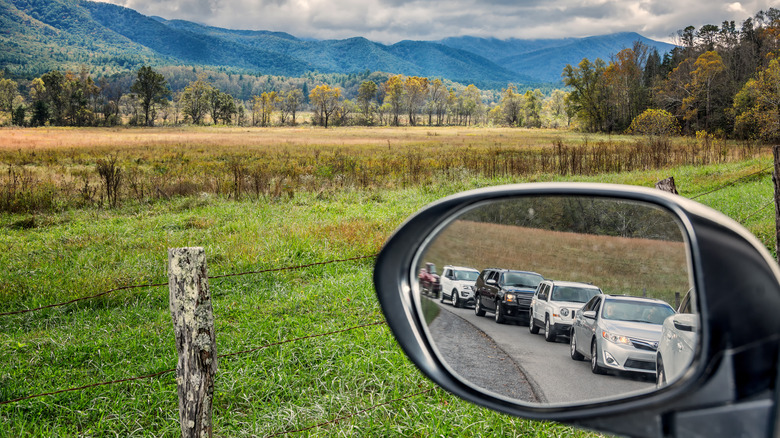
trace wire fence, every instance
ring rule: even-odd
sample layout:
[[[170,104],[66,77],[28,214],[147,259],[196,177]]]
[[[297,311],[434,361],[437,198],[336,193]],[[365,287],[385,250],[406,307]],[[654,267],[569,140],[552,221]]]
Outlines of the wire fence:
[[[96,387],[152,378],[176,371],[175,367],[151,374],[98,383],[77,387],[32,395],[4,401],[0,401],[0,405],[10,404],[26,400],[64,393],[83,390]],[[218,358],[225,358],[255,352],[267,348],[300,341],[315,338],[338,334],[358,329],[385,324],[385,321],[375,321],[377,322],[368,323],[344,329],[292,339],[276,342],[254,348],[226,354],[218,355]]]
[[[39,307],[8,312],[0,313],[0,317],[26,313],[64,306],[78,302],[98,298],[116,292],[124,290],[168,286],[167,282],[163,283],[158,283],[124,286],[111,289],[94,295],[86,296],[59,303]],[[371,255],[359,256],[350,258],[340,259],[294,266],[278,268],[272,268],[260,270],[210,276],[209,279],[219,279],[246,275],[267,273],[301,269],[311,267],[358,260],[376,257],[376,253]]]
[[[8,400],[0,401],[0,406],[12,404],[28,400],[50,396],[64,393],[80,391],[98,387],[159,377],[169,373],[174,373],[177,368],[170,368],[150,374],[97,383],[76,387],[30,395]],[[235,352],[218,355],[217,358],[227,358],[251,353],[268,348],[315,338],[330,336],[352,331],[387,324],[384,320],[367,323],[347,328],[275,342],[256,347]],[[9,316],[69,305],[74,303],[104,296],[118,291],[134,289],[167,286],[169,283],[155,283],[151,284],[132,285],[114,288],[100,293],[75,299],[60,303],[52,304],[31,309],[0,313],[0,316]],[[299,265],[211,276],[208,279],[219,279],[247,275],[294,270],[372,258],[376,257],[376,254]],[[276,433],[271,437],[310,430],[339,422],[393,403],[401,401],[432,391],[434,387],[420,392],[376,405],[348,415],[344,416],[303,429]]]
[[[774,199],[771,199],[759,208],[740,220],[743,223],[755,216],[770,206],[774,205],[775,201]]]
[[[713,189],[703,193],[691,197],[688,199],[696,199],[703,196],[720,191],[733,185],[739,182],[761,174],[773,169],[775,166],[769,166],[760,170],[744,176],[738,178],[727,183],[721,185]]]
[[[176,372],[175,367],[150,374],[103,382],[48,392],[30,395],[0,402],[0,406],[16,403],[23,401],[70,392],[80,391],[92,388],[160,377],[166,374]],[[68,301],[32,308],[0,313],[0,317],[16,315],[65,306],[79,302],[99,298],[117,292],[127,290],[168,286],[167,282],[122,286],[107,290],[96,294],[73,299]],[[275,342],[240,351],[219,355],[218,358],[227,358],[251,353],[268,348],[315,338],[335,335],[355,330],[376,326],[385,325],[385,321],[374,321],[352,327],[291,339]],[[373,258],[378,254],[367,255],[278,268],[273,268],[210,276],[208,280],[293,270]],[[431,392],[436,388],[430,388],[412,394],[363,409],[359,411],[305,428],[275,433],[271,437],[303,432],[337,423],[363,414],[387,405],[399,402]],[[688,198],[694,199],[723,190],[749,178],[759,175],[774,167],[770,166],[728,182],[708,191]],[[746,221],[775,203],[773,198],[761,207],[743,218],[742,222]]]

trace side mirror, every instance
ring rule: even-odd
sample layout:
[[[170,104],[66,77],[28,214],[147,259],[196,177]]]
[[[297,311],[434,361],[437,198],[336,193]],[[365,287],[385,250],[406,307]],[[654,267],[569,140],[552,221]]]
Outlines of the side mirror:
[[[498,284],[496,280],[494,279],[487,279],[485,283],[489,285],[494,286]]]
[[[581,313],[584,318],[591,319],[595,319],[596,317],[596,312],[594,311],[586,311]]]
[[[689,314],[679,314],[672,317],[672,322],[675,328],[680,331],[689,332],[696,332],[697,327],[699,322],[695,315]]]
[[[445,198],[412,215],[388,240],[377,259],[374,276],[377,295],[390,328],[411,361],[434,382],[463,399],[505,413],[538,420],[552,420],[624,435],[647,437],[688,436],[775,436],[780,336],[780,269],[760,242],[736,222],[711,209],[681,197],[646,188],[602,184],[546,183],[505,186],[472,191]],[[426,263],[533,271],[551,280],[598,285],[604,293],[602,317],[590,333],[571,325],[578,308],[568,315],[531,316],[528,307],[532,290],[511,309],[477,305],[477,312],[457,309],[421,294],[415,273]],[[661,334],[668,319],[690,346],[683,355],[662,358],[658,352],[676,350]],[[488,380],[492,364],[479,348],[504,352],[500,360],[514,362],[513,375]],[[675,294],[690,290],[698,313],[671,317]],[[482,332],[480,338],[483,346],[467,336]],[[522,251],[527,247],[550,249],[545,252]],[[497,322],[518,324],[496,330]],[[493,322],[491,307],[503,313]],[[452,327],[459,327],[462,337],[452,336]],[[543,331],[546,343],[533,335]],[[477,363],[481,369],[463,365]]]

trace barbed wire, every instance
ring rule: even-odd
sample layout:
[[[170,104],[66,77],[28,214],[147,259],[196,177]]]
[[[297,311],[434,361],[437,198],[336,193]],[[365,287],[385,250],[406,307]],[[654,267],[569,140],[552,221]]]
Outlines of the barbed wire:
[[[768,166],[756,172],[743,176],[709,191],[699,194],[689,198],[690,199],[695,199],[721,190],[731,186],[742,180],[758,175],[767,171],[774,168],[774,166]]]
[[[167,282],[163,283],[145,284],[118,287],[93,295],[78,298],[64,302],[42,306],[40,307],[0,313],[0,317],[28,313],[56,307],[61,307],[78,302],[93,299],[123,290],[168,286]],[[261,270],[211,276],[207,277],[210,279],[219,279],[238,276],[275,272],[290,270],[301,269],[316,266],[366,259],[376,257],[377,253],[370,255],[360,256],[349,258],[332,260],[328,261],[278,268],[272,268]]]
[[[97,298],[117,291],[141,288],[166,286],[169,283],[148,284],[125,286],[112,289],[93,295],[78,298],[65,302],[43,306],[36,308],[0,313],[0,316],[6,316],[27,313],[57,307],[61,307],[81,301]]]
[[[339,422],[362,414],[381,407],[397,402],[402,401],[428,393],[434,390],[435,386],[426,390],[382,403],[356,412],[351,414],[345,415],[329,421],[321,423],[305,428],[275,433],[266,437],[269,438],[295,433],[303,432],[333,424],[335,424]]]
[[[176,368],[174,368],[147,375],[117,380],[98,383],[72,388],[27,396],[5,401],[0,401],[0,405],[4,405],[31,399],[63,393],[83,390],[91,388],[125,382],[157,377],[167,373],[174,372]]]
[[[327,333],[314,335],[310,335],[290,340],[286,340],[273,343],[258,347],[240,351],[221,355],[218,355],[218,358],[223,358],[245,354],[257,351],[274,346],[276,346],[299,341],[314,338],[332,335],[341,333],[361,328],[365,328],[367,327],[386,324],[386,321],[376,321],[378,322],[369,323],[345,329],[343,329]]]
[[[218,279],[245,275],[267,273],[288,270],[301,269],[310,267],[330,264],[364,259],[376,257],[379,254],[373,254],[371,255],[358,256],[349,258],[332,260],[323,262],[317,262],[313,263],[281,268],[271,268],[262,270],[242,272],[238,273],[209,276],[209,280],[214,279]]]
[[[775,200],[771,198],[771,200],[744,218],[739,221],[743,223],[745,222],[749,219],[756,215],[767,208],[768,207],[774,204]]]
[[[88,385],[32,395],[5,401],[0,401],[0,405],[10,404],[21,401],[69,392],[82,390],[102,386],[156,377],[160,376],[177,370],[173,368],[147,375],[97,383]],[[314,338],[323,337],[346,332],[362,328],[387,324],[384,320],[375,322],[362,324],[360,325],[319,334],[312,335],[266,344],[262,346],[254,348],[226,354],[218,355],[217,358],[225,358],[245,354],[280,345]]]

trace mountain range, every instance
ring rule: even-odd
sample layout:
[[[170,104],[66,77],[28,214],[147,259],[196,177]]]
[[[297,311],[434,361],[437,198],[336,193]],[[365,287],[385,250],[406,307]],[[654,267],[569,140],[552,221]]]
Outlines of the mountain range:
[[[243,73],[299,76],[309,72],[348,74],[369,71],[442,78],[466,84],[473,83],[482,87],[500,87],[510,83],[527,86],[535,84],[558,82],[565,64],[576,64],[583,58],[608,60],[610,56],[638,41],[655,48],[662,54],[672,49],[673,45],[648,39],[636,33],[622,33],[584,38],[517,40],[504,40],[463,36],[434,41],[402,41],[388,46],[359,37],[339,40],[308,40],[281,32],[224,29],[187,21],[145,16],[133,10],[112,4],[82,0],[0,0],[0,66],[13,76],[33,77],[56,68],[76,70],[84,64],[96,75],[125,72],[142,66],[187,65],[230,70]]]

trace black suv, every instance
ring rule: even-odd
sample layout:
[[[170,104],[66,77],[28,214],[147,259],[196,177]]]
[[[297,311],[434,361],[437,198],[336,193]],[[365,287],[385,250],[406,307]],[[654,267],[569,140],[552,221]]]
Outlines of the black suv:
[[[527,318],[529,314],[530,303],[537,286],[544,280],[543,276],[535,272],[488,268],[481,272],[475,284],[475,315],[484,316],[487,311],[494,312],[496,323],[503,323],[510,319],[515,320],[521,320]]]

